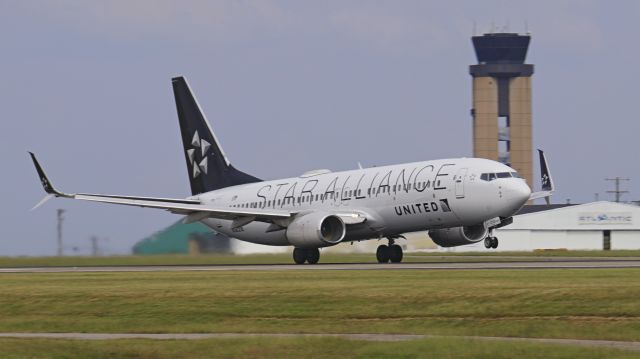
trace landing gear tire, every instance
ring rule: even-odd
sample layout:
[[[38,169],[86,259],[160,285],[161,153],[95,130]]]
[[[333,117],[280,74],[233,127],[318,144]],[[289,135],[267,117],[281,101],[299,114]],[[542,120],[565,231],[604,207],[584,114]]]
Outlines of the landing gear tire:
[[[318,248],[310,248],[312,249],[307,249],[306,258],[307,262],[310,264],[317,264],[319,260],[320,256],[320,253]]]
[[[307,259],[307,254],[305,249],[299,248],[294,248],[293,253],[293,259],[296,264],[304,264]]]
[[[499,242],[497,237],[493,237],[489,236],[490,237],[486,237],[484,241],[485,248],[490,249],[496,249],[498,246]]]
[[[396,244],[389,246],[389,250],[390,254],[389,258],[392,263],[399,263],[402,261],[403,257],[403,251],[401,246]]]
[[[389,262],[391,253],[389,246],[385,245],[381,245],[377,247],[376,255],[377,261],[380,263],[385,263]]]

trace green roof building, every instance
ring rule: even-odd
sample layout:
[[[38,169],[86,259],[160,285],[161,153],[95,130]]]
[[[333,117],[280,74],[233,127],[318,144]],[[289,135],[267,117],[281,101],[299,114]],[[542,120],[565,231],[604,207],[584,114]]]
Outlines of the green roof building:
[[[199,222],[187,224],[178,221],[172,225],[149,236],[136,243],[133,248],[133,254],[140,255],[167,254],[195,254],[215,252],[230,252],[231,248],[231,243],[230,238],[223,234],[217,232]]]

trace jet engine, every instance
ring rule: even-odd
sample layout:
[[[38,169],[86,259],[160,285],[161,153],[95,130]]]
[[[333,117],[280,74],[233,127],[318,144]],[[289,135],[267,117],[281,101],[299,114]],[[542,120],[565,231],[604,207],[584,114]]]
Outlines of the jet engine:
[[[428,233],[432,240],[438,245],[442,247],[451,247],[470,244],[483,240],[487,235],[488,230],[485,227],[483,223],[471,226],[458,227],[430,230]]]
[[[286,230],[286,238],[293,246],[301,248],[315,248],[335,245],[344,239],[346,232],[346,226],[340,217],[328,213],[318,212],[313,212],[295,218],[288,226]]]

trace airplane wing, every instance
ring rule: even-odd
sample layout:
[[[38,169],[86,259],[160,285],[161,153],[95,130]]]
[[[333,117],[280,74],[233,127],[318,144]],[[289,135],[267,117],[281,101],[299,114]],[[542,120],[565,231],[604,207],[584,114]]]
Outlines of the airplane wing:
[[[555,189],[554,183],[552,178],[548,167],[546,158],[542,150],[538,149],[540,161],[541,171],[541,175],[542,191],[534,192],[530,194],[530,200],[533,200],[541,198],[545,198],[547,204],[550,204],[550,197],[553,193]]]
[[[293,218],[298,212],[282,210],[262,209],[239,209],[206,205],[197,200],[113,195],[77,193],[73,194],[61,192],[54,187],[33,153],[29,152],[47,196],[32,209],[39,207],[51,198],[58,197],[88,201],[167,210],[172,213],[186,215],[183,223],[192,223],[207,218],[213,218],[233,220],[233,227],[238,227],[254,221],[272,222],[278,224],[281,229],[288,225],[288,220]],[[343,211],[334,214],[341,218],[346,225],[363,223],[366,219],[366,214],[358,211]]]
[[[70,194],[59,191],[53,186],[33,153],[29,152],[30,154],[43,187],[47,195],[43,200],[34,207],[34,209],[40,206],[49,199],[54,197],[58,197],[105,203],[151,208],[162,209],[178,214],[188,215],[184,222],[194,222],[209,217],[214,218],[235,220],[241,218],[253,218],[253,220],[269,220],[287,219],[296,214],[295,212],[276,210],[263,210],[257,209],[245,210],[241,210],[229,208],[218,208],[208,205],[203,205],[199,200],[143,197],[111,195],[76,193],[78,194]]]

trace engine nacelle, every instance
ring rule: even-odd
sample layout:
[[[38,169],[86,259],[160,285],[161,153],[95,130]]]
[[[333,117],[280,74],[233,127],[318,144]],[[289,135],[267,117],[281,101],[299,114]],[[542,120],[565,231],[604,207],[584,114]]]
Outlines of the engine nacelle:
[[[487,235],[488,229],[481,222],[481,224],[470,226],[448,228],[431,230],[429,231],[429,235],[436,244],[442,247],[451,247],[470,244],[483,240]]]
[[[286,239],[294,246],[300,248],[315,248],[335,245],[344,239],[346,232],[346,226],[340,217],[324,212],[313,212],[296,218],[289,224],[286,230]]]

